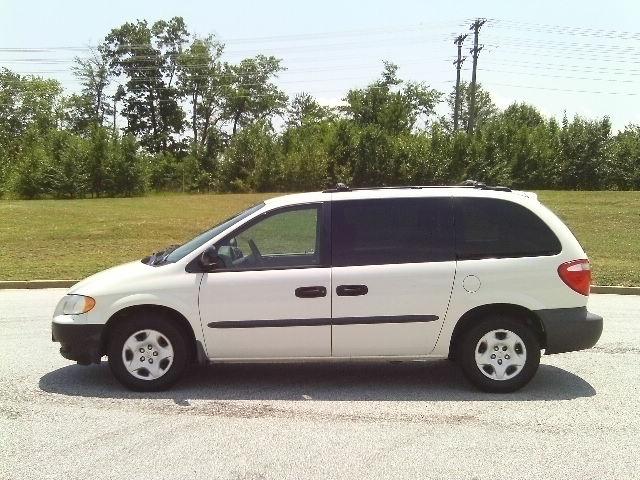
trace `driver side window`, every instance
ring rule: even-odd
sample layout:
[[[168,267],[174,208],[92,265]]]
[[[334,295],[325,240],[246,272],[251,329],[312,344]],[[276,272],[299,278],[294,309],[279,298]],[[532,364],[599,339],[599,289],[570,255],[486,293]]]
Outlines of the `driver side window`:
[[[314,205],[288,209],[272,214],[245,228],[235,232],[231,235],[217,244],[218,255],[222,257],[228,270],[262,269],[277,268],[290,268],[320,265],[319,238],[319,223],[320,213],[319,206]]]

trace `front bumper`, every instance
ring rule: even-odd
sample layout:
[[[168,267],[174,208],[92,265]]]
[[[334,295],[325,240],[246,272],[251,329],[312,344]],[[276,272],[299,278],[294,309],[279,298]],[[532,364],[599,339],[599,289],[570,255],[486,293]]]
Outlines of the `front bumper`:
[[[596,344],[602,334],[603,326],[603,318],[587,311],[586,306],[576,308],[568,308],[541,310],[536,312],[541,320],[545,332],[546,340],[545,354],[551,354],[574,351],[591,348]]]
[[[103,354],[102,349],[102,333],[104,329],[104,325],[96,324],[68,324],[52,322],[52,341],[61,343],[60,353],[65,358],[86,365],[93,363],[99,363]]]

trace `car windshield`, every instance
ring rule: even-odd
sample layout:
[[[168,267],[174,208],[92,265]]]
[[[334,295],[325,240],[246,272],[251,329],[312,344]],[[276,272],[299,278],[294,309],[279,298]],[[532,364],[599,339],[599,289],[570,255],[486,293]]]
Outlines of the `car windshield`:
[[[173,250],[163,259],[163,263],[173,263],[181,259],[185,256],[209,241],[230,227],[264,207],[265,203],[260,203],[249,208],[227,219],[221,223],[200,234],[191,240]]]

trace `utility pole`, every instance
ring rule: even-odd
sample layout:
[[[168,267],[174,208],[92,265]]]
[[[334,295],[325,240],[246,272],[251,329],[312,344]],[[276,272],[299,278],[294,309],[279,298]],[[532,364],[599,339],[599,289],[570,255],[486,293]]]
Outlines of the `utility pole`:
[[[456,76],[455,98],[454,109],[454,132],[458,130],[458,124],[460,105],[460,85],[461,67],[466,57],[462,58],[462,45],[468,34],[460,35],[453,41],[457,46],[457,59],[453,62],[456,66],[457,73]]]
[[[478,43],[479,30],[486,21],[485,19],[477,19],[471,24],[470,28],[474,33],[474,46],[470,51],[473,55],[472,79],[471,84],[469,115],[468,127],[467,129],[468,133],[472,133],[473,131],[476,113],[475,109],[476,97],[476,81],[477,61],[479,52],[482,50],[483,46],[479,46]]]

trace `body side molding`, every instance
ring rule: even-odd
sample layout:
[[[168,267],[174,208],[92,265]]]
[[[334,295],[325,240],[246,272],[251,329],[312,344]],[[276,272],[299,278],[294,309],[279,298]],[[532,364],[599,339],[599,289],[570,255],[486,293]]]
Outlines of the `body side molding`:
[[[259,320],[221,321],[208,323],[207,326],[211,328],[254,328],[277,327],[315,326],[336,325],[380,324],[387,323],[420,323],[436,321],[440,318],[435,315],[400,315],[398,316],[351,317],[329,318],[289,319]]]

